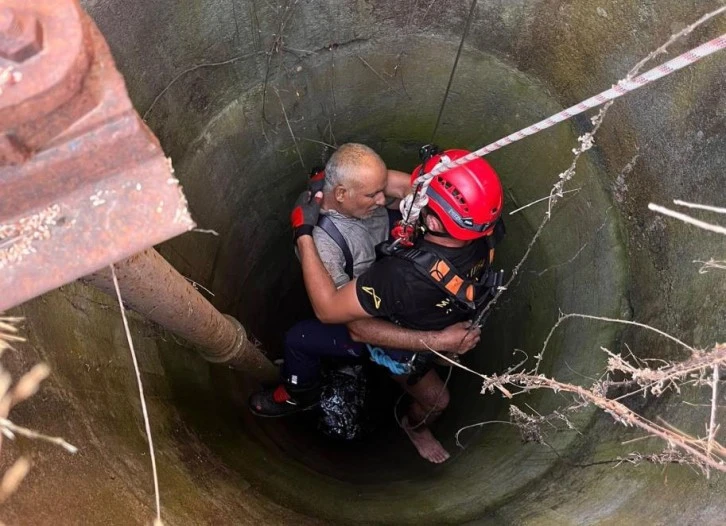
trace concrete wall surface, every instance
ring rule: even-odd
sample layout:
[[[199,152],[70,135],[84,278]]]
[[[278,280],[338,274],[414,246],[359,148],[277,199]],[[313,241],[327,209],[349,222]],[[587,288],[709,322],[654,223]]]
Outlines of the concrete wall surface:
[[[280,353],[283,333],[296,321],[310,315],[286,223],[290,205],[305,185],[308,168],[323,161],[335,145],[354,140],[373,146],[393,169],[413,170],[419,146],[430,141],[470,6],[458,1],[267,0],[87,0],[82,3],[106,37],[135,104],[170,154],[197,224],[220,235],[188,233],[158,248],[181,273],[210,289],[217,308],[238,318],[272,355]],[[508,420],[508,403],[497,394],[480,394],[480,380],[457,370],[451,375],[452,405],[434,429],[454,458],[442,466],[425,466],[393,421],[389,405],[378,429],[363,443],[339,444],[322,440],[309,417],[283,422],[257,422],[244,407],[255,385],[242,375],[204,362],[184,342],[141,318],[131,318],[149,403],[160,474],[162,514],[167,524],[723,524],[726,517],[723,477],[707,479],[690,466],[617,465],[617,457],[660,452],[666,446],[588,406],[571,418],[578,430],[563,427],[548,434],[547,444],[524,442],[515,426],[493,424],[463,431],[456,446],[456,430],[481,421]],[[514,348],[535,356],[561,312],[630,319],[662,329],[701,349],[724,340],[726,281],[722,270],[699,274],[700,261],[723,258],[724,238],[648,212],[648,202],[670,205],[673,198],[725,207],[726,139],[726,55],[720,53],[614,103],[591,148],[579,161],[576,174],[519,275],[485,326],[482,346],[467,357],[466,365],[486,373],[501,372],[517,361]],[[136,387],[117,304],[94,290],[76,282],[16,308],[28,341],[5,359],[16,374],[43,360],[54,370],[41,392],[12,413],[15,422],[66,438],[81,448],[75,457],[36,442],[2,443],[9,457],[27,451],[35,466],[19,492],[4,506],[3,520],[10,524],[140,524],[153,518],[153,488]],[[477,148],[606,89],[671,35],[724,2],[713,0],[479,0],[434,140],[444,147]],[[607,357],[600,347],[642,358],[678,360],[688,357],[679,346],[649,331],[577,318],[564,323],[555,333],[543,358],[542,373],[587,387],[605,372]],[[502,178],[508,212],[545,196],[571,161],[578,137],[591,129],[588,113],[488,156]],[[695,436],[703,436],[709,415],[710,389],[686,385],[659,398],[629,397],[626,402],[650,418],[660,418]],[[507,270],[520,260],[548,208],[545,201],[506,218],[508,233],[497,260]],[[668,58],[726,32],[726,16],[719,16],[674,45]],[[546,414],[568,403],[561,394],[541,391],[513,401],[520,409]]]

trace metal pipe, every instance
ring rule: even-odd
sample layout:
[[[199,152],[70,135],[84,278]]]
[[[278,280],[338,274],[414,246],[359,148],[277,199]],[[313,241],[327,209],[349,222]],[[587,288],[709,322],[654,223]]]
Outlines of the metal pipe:
[[[227,365],[244,371],[262,381],[274,381],[278,376],[277,369],[246,336],[246,331],[239,321],[230,316],[222,314],[210,303],[178,272],[152,247],[115,264],[116,272],[123,301],[128,307],[196,345],[201,355],[210,362]],[[115,291],[110,271],[107,267],[81,279],[108,294],[115,296]]]

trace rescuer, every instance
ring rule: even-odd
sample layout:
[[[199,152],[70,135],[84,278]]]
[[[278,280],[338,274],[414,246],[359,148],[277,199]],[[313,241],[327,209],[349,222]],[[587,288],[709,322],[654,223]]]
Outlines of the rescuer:
[[[361,356],[366,347],[352,340],[342,323],[350,323],[354,339],[383,347],[367,346],[372,360],[387,368],[414,400],[402,422],[403,427],[421,456],[432,462],[444,462],[449,456],[427,427],[448,406],[448,391],[431,364],[432,353],[411,351],[447,348],[388,324],[385,330],[376,330],[372,324],[370,334],[355,324],[382,323],[381,318],[400,326],[430,334],[453,324],[470,342],[454,352],[466,352],[478,337],[478,328],[467,328],[466,324],[489,298],[492,290],[491,269],[495,245],[504,234],[500,218],[504,196],[498,176],[485,160],[477,159],[438,175],[426,191],[428,206],[422,211],[417,239],[411,248],[402,243],[379,246],[383,257],[362,273],[355,272],[352,281],[336,289],[335,272],[326,270],[332,255],[320,240],[317,225],[322,201],[325,216],[330,217],[331,199],[338,203],[342,192],[334,190],[335,182],[326,175],[326,192],[306,192],[300,197],[291,217],[303,269],[306,287],[319,322],[305,333],[315,336],[309,341],[286,347],[283,385],[252,396],[250,403],[253,411],[262,416],[282,416],[314,405],[318,391],[319,359],[321,355],[346,354]],[[400,198],[411,185],[407,178],[403,185],[399,173],[393,172],[389,182],[384,163],[371,151],[356,159],[356,165],[369,171],[371,184],[348,213],[363,221],[373,217],[383,202],[383,190]],[[442,153],[431,150],[425,156],[423,169],[428,172],[440,162],[459,158],[469,152],[453,149]],[[345,264],[345,257],[337,253],[338,265]],[[335,168],[334,155],[325,170]]]

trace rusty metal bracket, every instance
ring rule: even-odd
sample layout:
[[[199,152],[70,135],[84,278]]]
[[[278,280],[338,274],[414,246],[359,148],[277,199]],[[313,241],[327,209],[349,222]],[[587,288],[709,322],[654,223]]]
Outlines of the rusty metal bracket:
[[[117,71],[105,40],[76,0],[3,0],[0,10],[0,311],[134,254],[194,227],[183,193],[160,144],[131,105],[122,76]]]

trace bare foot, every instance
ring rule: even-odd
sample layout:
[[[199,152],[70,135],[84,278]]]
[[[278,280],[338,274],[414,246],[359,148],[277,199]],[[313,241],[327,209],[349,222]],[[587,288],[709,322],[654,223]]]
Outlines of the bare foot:
[[[413,430],[408,424],[408,417],[404,416],[401,421],[402,427],[421,456],[425,459],[433,463],[444,463],[450,456],[438,440],[433,435],[427,426],[421,426]]]

